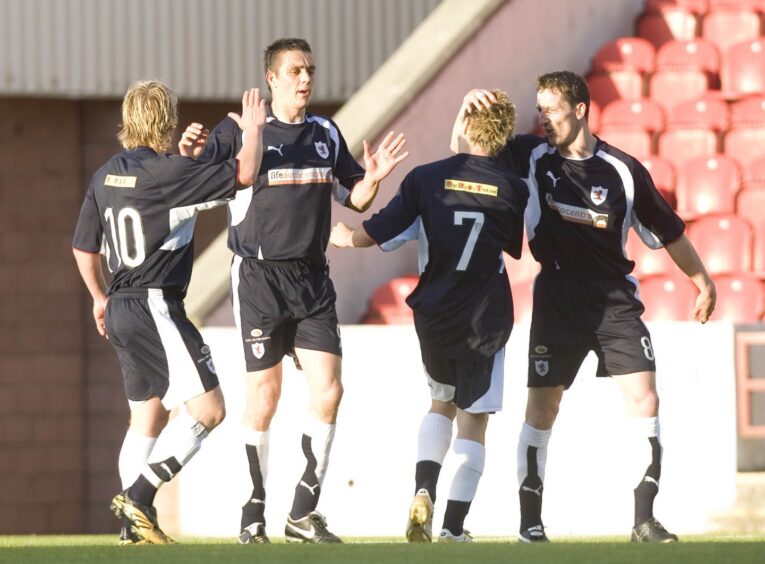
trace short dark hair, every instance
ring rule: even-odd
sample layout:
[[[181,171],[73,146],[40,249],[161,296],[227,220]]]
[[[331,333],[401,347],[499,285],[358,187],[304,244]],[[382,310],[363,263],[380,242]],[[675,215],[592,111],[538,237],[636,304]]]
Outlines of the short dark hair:
[[[555,90],[561,93],[564,97],[572,106],[576,106],[580,102],[586,104],[585,117],[588,117],[590,105],[590,95],[588,86],[586,80],[579,75],[570,71],[557,71],[540,75],[537,79],[537,92],[546,89]]]
[[[284,52],[294,50],[302,51],[308,53],[312,53],[311,48],[306,40],[299,38],[280,38],[268,46],[264,52],[264,72],[276,71],[279,55]]]

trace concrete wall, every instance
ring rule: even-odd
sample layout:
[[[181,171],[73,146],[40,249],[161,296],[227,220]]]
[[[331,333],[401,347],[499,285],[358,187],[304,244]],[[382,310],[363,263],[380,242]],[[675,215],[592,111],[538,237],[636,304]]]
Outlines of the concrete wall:
[[[373,210],[379,209],[391,198],[405,174],[415,166],[448,156],[451,127],[464,94],[473,87],[503,88],[517,104],[519,116],[518,131],[527,131],[533,128],[535,99],[534,80],[542,72],[567,69],[584,74],[589,68],[592,56],[603,43],[622,35],[633,35],[635,17],[642,11],[644,0],[579,0],[572,2],[549,0],[510,0],[504,4],[484,26],[421,92],[407,94],[413,97],[409,105],[389,126],[388,130],[403,131],[407,137],[407,148],[411,154],[384,183]],[[342,323],[355,323],[364,315],[371,292],[380,284],[396,276],[416,272],[416,248],[409,246],[387,255],[378,250],[356,251],[329,250],[332,275],[339,296],[338,313]],[[363,218],[353,212],[335,206],[333,218],[357,226]]]

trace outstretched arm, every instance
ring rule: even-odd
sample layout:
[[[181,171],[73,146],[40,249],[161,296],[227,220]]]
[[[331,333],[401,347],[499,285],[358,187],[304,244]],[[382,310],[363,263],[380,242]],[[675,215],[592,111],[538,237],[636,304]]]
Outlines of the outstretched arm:
[[[352,228],[339,221],[332,229],[329,243],[338,248],[360,248],[373,246],[377,243],[369,236],[363,226],[358,228]]]
[[[388,176],[397,165],[408,156],[408,152],[400,153],[406,142],[403,134],[394,137],[394,132],[390,131],[385,137],[375,152],[371,153],[368,142],[364,139],[364,163],[366,172],[363,178],[354,186],[346,206],[358,212],[364,212],[370,207],[375,198],[381,181]]]
[[[108,338],[106,333],[105,324],[105,308],[108,299],[105,292],[106,285],[104,280],[101,262],[101,258],[99,254],[86,252],[76,248],[73,248],[74,257],[80,274],[93,300],[93,315],[97,329],[100,335]]]
[[[707,322],[714,309],[716,300],[716,290],[713,282],[696,251],[686,236],[682,235],[681,237],[665,246],[666,250],[677,265],[689,278],[699,290],[692,314],[692,318],[703,323]]]

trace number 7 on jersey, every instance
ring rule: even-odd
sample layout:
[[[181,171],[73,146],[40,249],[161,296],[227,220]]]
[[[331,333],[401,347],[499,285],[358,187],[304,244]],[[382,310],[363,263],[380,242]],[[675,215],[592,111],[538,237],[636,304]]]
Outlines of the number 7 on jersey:
[[[465,271],[468,265],[474,249],[479,234],[484,224],[484,214],[481,212],[455,211],[454,214],[454,225],[463,225],[463,220],[474,220],[474,226],[470,230],[467,240],[456,269],[458,271]]]

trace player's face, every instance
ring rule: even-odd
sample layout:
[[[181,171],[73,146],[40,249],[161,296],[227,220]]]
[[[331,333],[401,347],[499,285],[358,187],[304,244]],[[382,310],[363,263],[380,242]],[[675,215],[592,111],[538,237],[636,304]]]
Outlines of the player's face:
[[[537,92],[537,109],[539,122],[543,129],[550,144],[559,147],[567,147],[576,139],[582,126],[584,104],[579,104],[579,108],[569,103],[561,93],[556,90],[544,89]]]
[[[267,76],[274,101],[299,110],[305,110],[310,101],[313,85],[313,78],[315,70],[311,53],[304,52],[299,50],[290,50],[280,54],[275,72],[269,71]]]

